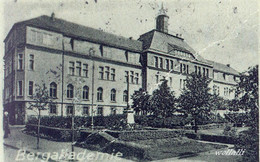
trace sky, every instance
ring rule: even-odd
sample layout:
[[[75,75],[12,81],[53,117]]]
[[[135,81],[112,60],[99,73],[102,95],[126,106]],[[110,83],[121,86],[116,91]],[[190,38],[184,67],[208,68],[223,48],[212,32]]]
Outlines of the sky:
[[[258,43],[259,4],[257,0],[169,0],[165,1],[159,0],[132,0],[130,1],[122,0],[58,0],[54,1],[46,0],[4,0],[3,4],[4,8],[4,38],[15,22],[26,20],[43,15],[50,15],[53,11],[56,17],[118,35],[138,39],[140,35],[155,28],[155,19],[162,4],[162,1],[169,17],[169,34],[182,34],[182,38],[200,55],[204,58],[225,64],[231,64],[232,67],[240,72],[244,71],[250,66],[258,64]]]

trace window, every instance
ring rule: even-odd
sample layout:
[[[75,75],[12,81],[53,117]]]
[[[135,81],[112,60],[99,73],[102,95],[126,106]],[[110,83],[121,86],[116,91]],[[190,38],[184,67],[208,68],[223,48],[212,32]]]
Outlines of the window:
[[[133,83],[134,83],[134,71],[130,71],[130,82]]]
[[[67,106],[67,115],[72,115],[73,113],[73,106],[71,105],[69,106]]]
[[[100,86],[97,90],[97,101],[102,101],[103,99],[103,90]]]
[[[53,81],[50,85],[50,97],[55,98],[57,98],[57,84],[54,82]]]
[[[115,69],[113,68],[111,68],[111,80],[114,81],[115,81]]]
[[[228,87],[224,87],[224,96],[229,96],[229,91]]]
[[[103,116],[103,107],[98,107],[97,114],[99,116]]]
[[[111,101],[115,102],[116,100],[116,91],[117,90],[113,89],[111,91]]]
[[[209,77],[209,69],[206,69],[206,77]]]
[[[158,67],[158,57],[156,56],[154,56],[154,64],[157,69]]]
[[[129,72],[127,71],[125,71],[125,80],[128,84],[129,80]]]
[[[170,69],[174,70],[173,69],[173,60],[170,60]]]
[[[203,68],[203,74],[204,78],[206,75],[206,71],[204,67]]]
[[[23,68],[23,54],[18,54],[18,70],[22,70]]]
[[[54,104],[50,104],[50,114],[57,114],[57,106]]]
[[[163,60],[164,59],[160,58],[160,68],[163,69]]]
[[[103,79],[104,77],[104,67],[101,67],[100,65],[99,70],[99,79]]]
[[[185,73],[186,73],[186,65],[184,64],[182,64],[182,68],[183,68],[182,72]]]
[[[156,79],[156,83],[159,83],[159,75],[155,75]]]
[[[81,76],[81,62],[78,62],[77,60],[76,65],[76,74],[79,76]]]
[[[70,75],[74,75],[74,73],[75,67],[73,66],[75,66],[74,63],[75,62],[69,62],[69,73]]]
[[[223,72],[223,79],[226,80],[226,76]]]
[[[111,107],[111,115],[116,115],[116,108],[115,107]]]
[[[198,75],[201,75],[201,67],[198,67]]]
[[[198,69],[197,68],[199,67],[195,66],[195,74],[198,74]]]
[[[123,93],[123,100],[124,102],[128,102],[128,93],[126,89]]]
[[[29,81],[29,96],[32,96],[33,94],[33,81]]]
[[[172,77],[169,77],[170,82],[170,86],[172,86]]]
[[[214,85],[213,88],[213,94],[218,95],[219,95],[219,87],[216,85]]]
[[[138,84],[139,80],[139,74],[137,73],[135,73],[135,83]]]
[[[100,45],[100,49],[99,47],[100,51],[101,57],[103,57],[103,45]]]
[[[67,87],[67,98],[73,98],[73,97],[74,91],[73,93],[74,89],[73,85],[69,84]]]
[[[23,88],[22,81],[18,81],[18,96],[22,96],[23,94]]]
[[[83,64],[83,75],[84,77],[88,77],[88,64]]]
[[[109,80],[110,71],[110,67],[106,66],[106,72],[105,70],[106,76],[106,80]]]
[[[186,87],[186,80],[182,79],[180,79],[180,89],[185,89]]]
[[[188,74],[189,72],[189,65],[183,64],[181,62],[180,67],[180,72],[183,73],[184,73]]]
[[[29,59],[29,70],[34,70],[34,55],[32,54],[30,54]]]
[[[83,98],[84,100],[88,100],[89,98],[89,87],[88,86],[84,86],[83,89]]]
[[[128,51],[125,51],[125,56],[127,63],[128,61]]]
[[[89,115],[89,107],[87,106],[83,106],[82,114],[85,115]]]
[[[168,71],[169,69],[169,60],[167,59],[165,60],[166,68]]]

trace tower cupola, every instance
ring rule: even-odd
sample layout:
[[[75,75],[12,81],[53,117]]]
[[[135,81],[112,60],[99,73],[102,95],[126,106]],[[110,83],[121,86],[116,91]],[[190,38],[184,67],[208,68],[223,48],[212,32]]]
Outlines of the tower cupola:
[[[156,19],[156,29],[162,32],[167,33],[168,33],[168,21],[169,17],[166,13],[166,11],[163,7],[163,3],[162,6],[160,10],[159,9],[159,13]]]

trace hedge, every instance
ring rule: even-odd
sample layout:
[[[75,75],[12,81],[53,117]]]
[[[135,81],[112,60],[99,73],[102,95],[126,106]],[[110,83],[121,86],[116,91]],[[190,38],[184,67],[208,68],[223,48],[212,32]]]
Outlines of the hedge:
[[[187,124],[191,123],[192,119],[183,115],[175,115],[171,117],[163,118],[159,118],[154,116],[136,115],[135,117],[135,121],[136,125],[135,128],[142,129],[142,127],[148,127],[146,126],[157,128],[185,128],[187,127],[189,130],[189,126],[186,126]],[[93,119],[94,124],[95,128],[99,127],[104,128],[115,130],[124,130],[126,127],[126,114],[116,114],[118,115],[102,116],[94,116]],[[71,127],[71,117],[53,116],[43,116],[41,119],[41,125],[45,126],[70,129]],[[75,122],[75,128],[85,127],[90,127],[92,118],[90,116],[86,117],[82,116],[75,116],[74,120]],[[37,118],[33,117],[34,118],[29,118],[28,123],[29,124],[37,124]],[[212,123],[212,121],[211,121],[206,123]]]
[[[106,133],[107,133],[114,137],[120,139],[118,140],[129,141],[143,140],[152,139],[157,139],[174,138],[180,136],[180,132],[175,130],[140,130],[138,131],[106,131]]]
[[[98,126],[112,129],[120,126],[121,125],[122,125],[123,120],[126,119],[126,115],[124,114],[118,114],[120,115],[102,116],[94,116],[93,118],[94,126]],[[50,127],[65,128],[70,129],[71,127],[71,117],[53,116],[44,116],[42,117],[41,118],[41,125]],[[74,120],[75,122],[75,128],[86,127],[90,127],[92,118],[90,116],[86,117],[82,116],[75,116]],[[37,118],[33,117],[32,117],[28,120],[27,124],[37,124]]]
[[[237,141],[238,140],[234,137],[230,136],[218,135],[202,134],[196,133],[198,134],[192,133],[185,133],[185,136],[192,139],[200,140],[205,141],[216,142],[228,144],[235,144]]]
[[[72,133],[71,129],[57,128],[52,127],[40,126],[40,137],[42,138],[46,138],[51,140],[58,141],[66,142],[71,141],[71,137]],[[26,132],[32,135],[37,135],[37,125],[29,124],[27,124],[26,127]],[[80,135],[80,132],[76,130],[74,131],[75,139],[75,140],[79,139]]]

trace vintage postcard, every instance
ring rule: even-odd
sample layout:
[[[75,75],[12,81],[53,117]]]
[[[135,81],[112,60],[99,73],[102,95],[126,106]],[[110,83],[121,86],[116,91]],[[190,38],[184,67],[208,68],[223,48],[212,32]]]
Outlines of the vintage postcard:
[[[259,2],[255,0],[166,0],[61,0],[57,1],[47,0],[4,0],[1,2],[2,12],[1,59],[0,63],[1,77],[1,128],[2,160],[6,162],[23,161],[145,161],[205,161],[209,162],[222,161],[259,161],[259,96],[258,91],[259,31]]]

